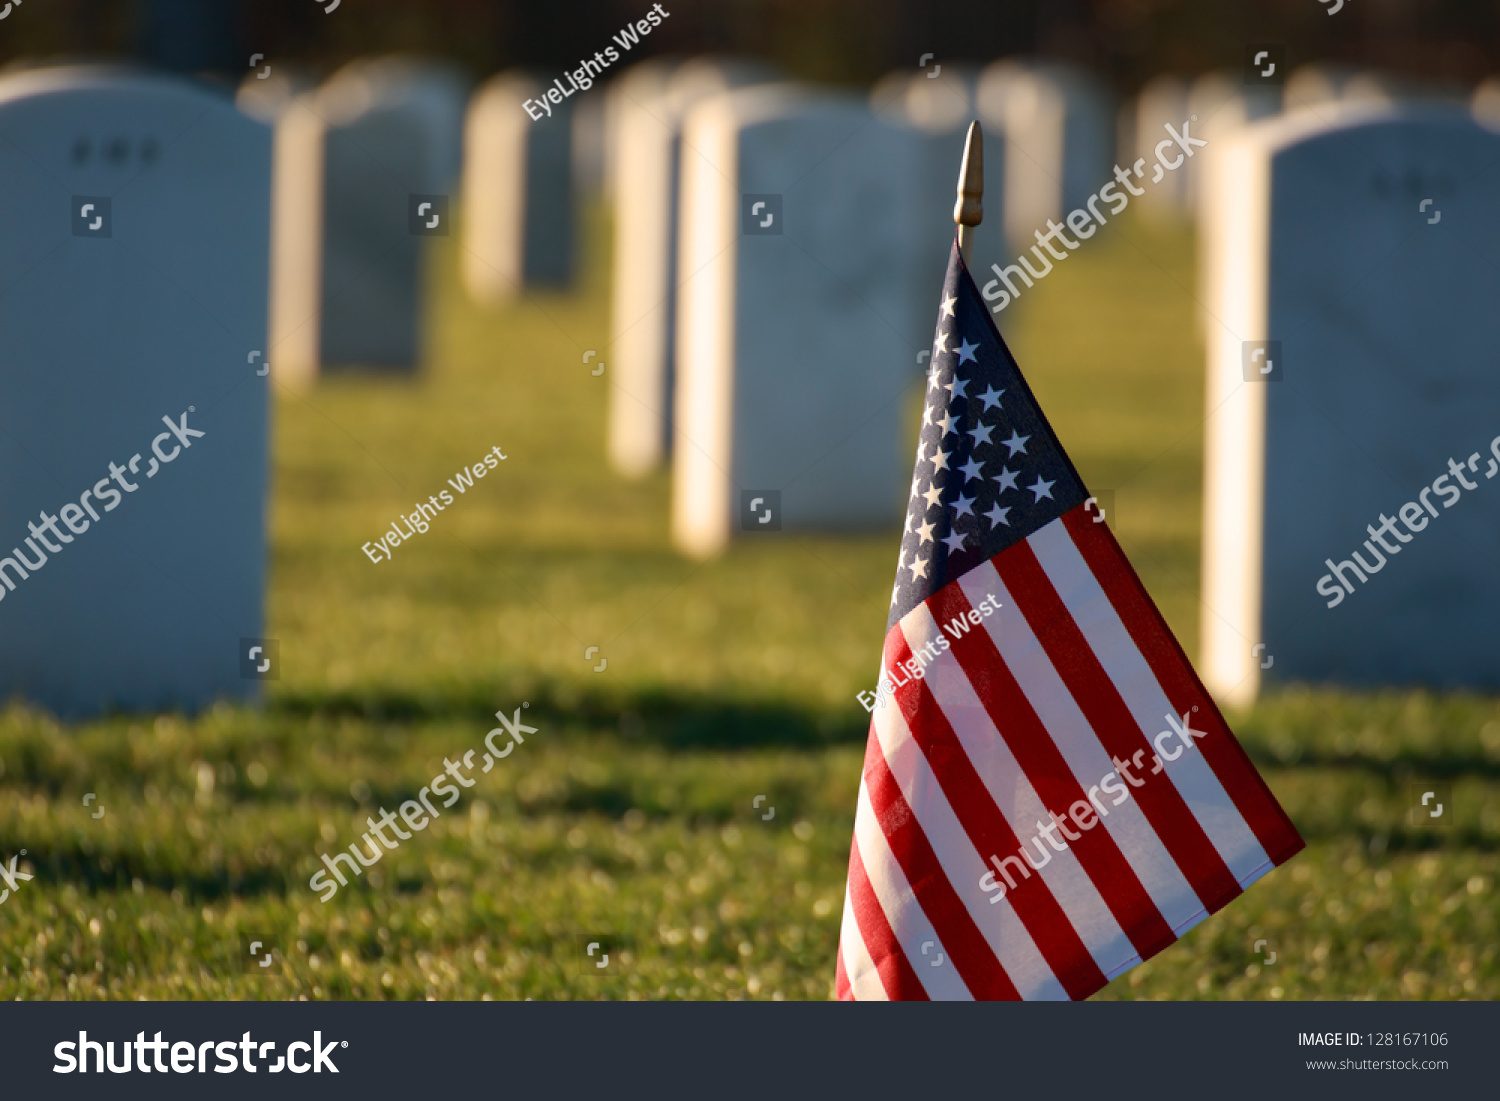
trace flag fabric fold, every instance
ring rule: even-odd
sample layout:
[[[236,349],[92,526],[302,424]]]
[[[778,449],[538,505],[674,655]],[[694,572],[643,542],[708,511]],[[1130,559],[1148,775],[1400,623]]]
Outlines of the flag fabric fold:
[[[938,314],[923,420],[857,807],[835,980],[839,999],[1082,999],[1162,949],[1303,847],[1303,841],[1236,740],[1126,558],[1032,396],[954,242]]]

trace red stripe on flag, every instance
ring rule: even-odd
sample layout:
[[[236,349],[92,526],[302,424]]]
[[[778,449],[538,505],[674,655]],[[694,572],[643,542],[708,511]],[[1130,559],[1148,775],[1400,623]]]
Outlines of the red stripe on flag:
[[[987,632],[973,629],[951,643],[952,650],[994,724],[1046,808],[1065,811],[1073,802],[1089,800],[1043,723],[1035,713]],[[1068,843],[1141,958],[1146,959],[1175,940],[1173,932],[1106,828],[1085,831],[1082,838]],[[967,614],[972,607],[955,581],[927,598],[928,609],[940,624]]]
[[[1194,743],[1272,862],[1278,866],[1304,847],[1305,843],[1236,738],[1109,529],[1075,509],[1062,516],[1064,526],[1178,715],[1198,707],[1197,723],[1209,736]]]
[[[1020,1000],[1020,995],[950,883],[928,839],[903,796],[882,752],[871,754],[863,777],[877,821],[917,900],[975,1000]]]
[[[998,857],[1015,853],[1022,845],[989,792],[925,680],[899,687],[895,696],[911,734],[920,747],[962,827],[982,860],[992,854]],[[1105,986],[1107,981],[1066,914],[1041,877],[1025,878],[1005,895],[1070,999],[1081,1000]],[[899,665],[913,656],[899,624],[890,631],[896,643],[886,645],[889,658]]]
[[[855,835],[851,850],[848,886],[851,899],[851,905],[862,940],[879,976],[888,998],[892,1000],[930,1000],[916,973],[907,960],[868,878]]]
[[[1133,798],[1201,901],[1211,913],[1242,891],[1231,871],[1170,779],[1149,769],[1157,755],[1045,573],[1031,546],[1023,540],[995,557],[993,562],[1020,610],[1101,744],[1117,764],[1124,762],[1145,781],[1142,787],[1131,784]]]
[[[835,994],[836,999],[841,1001],[854,1000],[852,985],[849,981],[845,965],[843,952],[842,945],[836,955]]]

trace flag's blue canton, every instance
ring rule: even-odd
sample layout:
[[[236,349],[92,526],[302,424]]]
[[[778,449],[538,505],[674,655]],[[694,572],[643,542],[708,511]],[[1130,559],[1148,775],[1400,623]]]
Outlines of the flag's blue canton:
[[[1087,492],[1035,401],[962,261],[955,242],[950,254],[931,359],[921,433],[888,628],[929,595],[1086,500]]]

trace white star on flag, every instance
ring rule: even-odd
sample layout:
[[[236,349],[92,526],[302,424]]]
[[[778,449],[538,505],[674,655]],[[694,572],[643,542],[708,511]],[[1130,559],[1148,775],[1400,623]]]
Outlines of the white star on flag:
[[[1007,516],[1010,508],[1001,507],[997,504],[984,514],[990,521],[992,527],[998,524],[1008,524]]]

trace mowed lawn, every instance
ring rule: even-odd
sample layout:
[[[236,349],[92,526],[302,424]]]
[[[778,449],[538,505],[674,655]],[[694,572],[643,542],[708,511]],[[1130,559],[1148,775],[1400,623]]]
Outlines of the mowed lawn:
[[[708,565],[686,561],[669,549],[667,476],[627,484],[607,468],[603,437],[610,355],[605,224],[594,216],[582,288],[483,312],[458,291],[455,238],[440,239],[433,271],[431,367],[416,380],[342,376],[275,407],[269,628],[284,665],[261,710],[221,706],[204,715],[125,716],[69,727],[17,704],[0,713],[0,856],[34,872],[0,907],[0,996],[11,998],[828,998],[867,717],[853,697],[874,681],[898,543],[896,532],[853,538],[758,538]],[[1500,995],[1496,909],[1500,835],[1500,706],[1488,697],[1289,689],[1231,720],[1308,842],[1308,849],[1168,950],[1105,989],[1102,998],[1493,998]],[[1196,652],[1202,393],[1191,234],[1126,218],[1103,231],[1003,316],[1006,338],[1092,490],[1113,493],[1118,535],[1190,653]],[[536,729],[437,819],[324,904],[308,886],[321,854],[353,844],[382,806],[394,810],[517,710]],[[497,445],[508,458],[380,565],[359,549]],[[1414,791],[1441,785],[1450,805],[1441,830],[1408,817]],[[606,969],[584,955],[589,940],[611,951]],[[247,952],[254,939],[273,955],[264,969]]]

